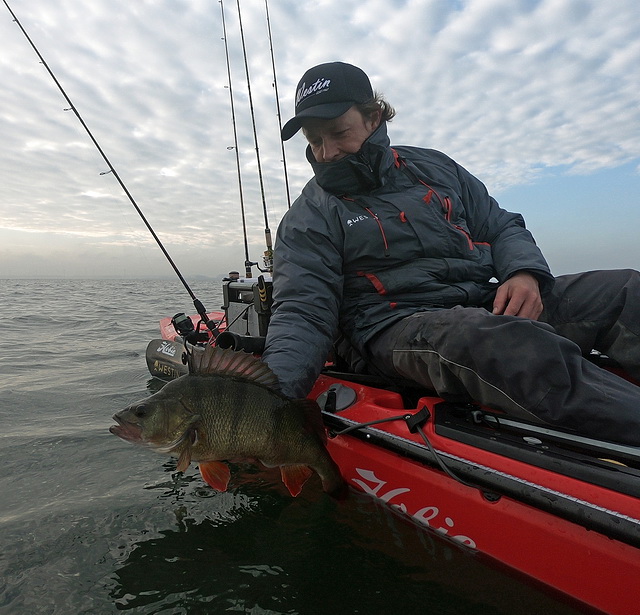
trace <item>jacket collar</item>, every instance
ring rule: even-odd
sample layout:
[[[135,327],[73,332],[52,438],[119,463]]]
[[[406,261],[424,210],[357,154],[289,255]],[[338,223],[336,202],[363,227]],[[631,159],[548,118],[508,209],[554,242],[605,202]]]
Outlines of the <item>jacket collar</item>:
[[[347,156],[335,162],[325,163],[317,163],[308,145],[306,152],[306,156],[313,169],[316,181],[324,190],[338,196],[366,194],[382,186],[386,175],[394,163],[394,158],[386,128],[384,120],[377,129],[367,138],[358,152]]]

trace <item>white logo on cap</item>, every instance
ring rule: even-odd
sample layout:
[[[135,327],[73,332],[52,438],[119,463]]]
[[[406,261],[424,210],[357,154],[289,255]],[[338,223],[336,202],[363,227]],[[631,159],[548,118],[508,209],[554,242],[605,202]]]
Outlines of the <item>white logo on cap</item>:
[[[305,83],[302,84],[297,93],[296,98],[296,106],[304,99],[308,96],[312,94],[317,94],[321,93],[325,91],[329,88],[331,81],[330,79],[318,78],[312,85],[307,88]]]

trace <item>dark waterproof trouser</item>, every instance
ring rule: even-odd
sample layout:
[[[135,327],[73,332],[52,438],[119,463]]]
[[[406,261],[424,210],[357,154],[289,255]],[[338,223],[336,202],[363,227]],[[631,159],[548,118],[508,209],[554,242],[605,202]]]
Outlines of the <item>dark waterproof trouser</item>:
[[[470,399],[504,411],[513,416],[574,430],[582,435],[640,447],[640,388],[597,366],[583,357],[594,348],[618,362],[631,376],[640,381],[640,272],[631,270],[589,272],[558,277],[552,295],[545,297],[545,307],[539,321],[493,314],[485,308],[460,307],[416,313],[391,326],[376,337],[368,346],[370,362],[386,376],[406,378],[432,389],[446,399]]]

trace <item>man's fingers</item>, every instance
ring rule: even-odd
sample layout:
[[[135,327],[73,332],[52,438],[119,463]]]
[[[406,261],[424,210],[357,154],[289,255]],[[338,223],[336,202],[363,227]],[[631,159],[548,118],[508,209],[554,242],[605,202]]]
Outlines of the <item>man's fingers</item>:
[[[498,288],[494,302],[493,309],[493,313],[532,319],[537,320],[543,310],[543,306],[538,287],[538,282],[529,274],[528,273],[517,274],[508,280]]]

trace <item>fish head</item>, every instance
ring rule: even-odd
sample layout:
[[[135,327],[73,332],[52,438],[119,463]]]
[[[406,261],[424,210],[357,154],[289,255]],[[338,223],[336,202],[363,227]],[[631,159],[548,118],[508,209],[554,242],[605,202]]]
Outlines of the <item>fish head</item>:
[[[194,437],[194,429],[200,417],[192,406],[190,396],[184,394],[184,387],[178,386],[180,379],[169,383],[159,392],[145,399],[136,402],[115,414],[112,419],[117,423],[110,428],[111,433],[123,439],[132,443],[145,445],[163,452],[170,452],[186,440]]]

